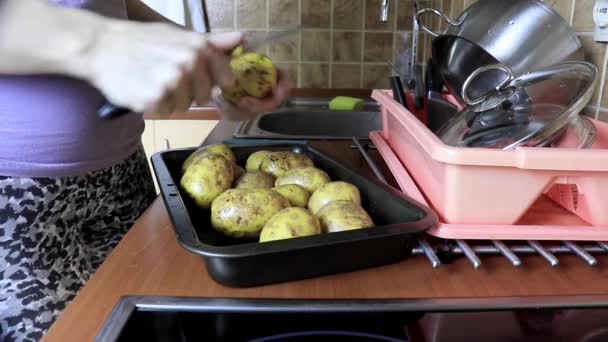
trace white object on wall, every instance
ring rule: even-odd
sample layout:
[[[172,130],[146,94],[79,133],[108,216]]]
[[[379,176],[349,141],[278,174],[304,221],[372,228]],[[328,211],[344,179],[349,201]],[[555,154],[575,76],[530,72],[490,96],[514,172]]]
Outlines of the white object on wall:
[[[595,30],[594,39],[595,41],[608,42],[608,0],[596,0],[593,10],[593,19],[595,23]]]
[[[185,26],[190,29],[199,32],[205,32],[205,25],[203,17],[202,4],[202,0],[142,0],[144,3],[172,21]]]

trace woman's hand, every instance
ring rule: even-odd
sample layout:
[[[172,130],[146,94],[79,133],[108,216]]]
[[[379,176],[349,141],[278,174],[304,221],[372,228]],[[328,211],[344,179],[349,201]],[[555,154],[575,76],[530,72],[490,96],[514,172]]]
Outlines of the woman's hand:
[[[207,103],[211,98],[211,89],[215,86],[227,86],[233,84],[234,78],[229,65],[229,53],[237,46],[242,43],[243,37],[241,33],[232,33],[208,36],[182,30],[166,24],[138,24],[126,22],[115,23],[97,43],[88,56],[92,72],[87,75],[87,79],[101,90],[113,104],[129,108],[135,111],[165,114],[187,110],[195,99],[197,103]]]
[[[154,112],[162,114],[187,110],[195,99],[198,104],[207,103],[211,100],[211,90],[215,87],[231,86],[235,81],[229,65],[231,51],[243,42],[243,34],[237,33],[206,35],[184,30],[173,25],[160,23],[138,23],[104,17],[88,11],[57,6],[38,0],[5,0],[0,15],[0,74],[63,74],[87,80],[101,91],[112,104],[139,112]],[[234,108],[229,106],[226,110],[239,111],[244,115],[274,109],[288,93],[287,79],[281,71],[278,84],[271,97],[261,100],[245,98]]]
[[[253,97],[243,97],[236,105],[237,108],[245,112],[258,113],[272,110],[277,108],[289,94],[290,90],[290,81],[286,73],[278,68],[277,79],[277,84],[272,93],[267,97],[260,99]]]
[[[232,85],[234,78],[229,66],[229,53],[243,41],[241,33],[208,36],[184,30],[173,25],[160,23],[146,24],[108,18],[88,11],[52,5],[40,0],[5,0],[0,15],[0,74],[59,74],[85,79],[100,90],[112,104],[139,112],[169,113],[188,109],[194,99],[201,104],[210,101],[212,87]]]
[[[271,94],[264,98],[260,99],[253,97],[242,97],[238,103],[232,104],[227,101],[219,94],[215,97],[214,102],[223,115],[223,118],[233,121],[246,120],[259,113],[271,111],[280,106],[284,100],[289,94],[291,87],[291,81],[283,70],[279,69],[277,71],[277,83]]]

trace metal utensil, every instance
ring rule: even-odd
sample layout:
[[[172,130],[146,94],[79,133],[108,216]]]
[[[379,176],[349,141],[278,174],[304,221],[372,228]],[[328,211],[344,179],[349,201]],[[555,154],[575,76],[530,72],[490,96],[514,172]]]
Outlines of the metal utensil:
[[[436,132],[440,128],[458,112],[458,108],[451,103],[443,99],[441,94],[443,86],[443,83],[436,67],[430,58],[427,63],[425,84],[427,89],[427,126],[432,132]]]
[[[296,25],[280,31],[270,33],[263,37],[257,38],[253,38],[247,41],[241,46],[244,51],[251,51],[261,46],[266,45],[279,40],[300,31],[302,27],[301,25]],[[114,119],[133,112],[133,111],[128,108],[117,106],[108,101],[104,101],[104,103],[98,108],[97,113],[98,117],[104,120]]]
[[[565,62],[560,64],[539,69],[516,78],[503,87],[483,96],[479,102],[475,99],[476,104],[466,108],[442,127],[437,134],[447,145],[466,147],[483,147],[505,149],[510,149],[521,146],[538,146],[562,131],[577,114],[581,111],[591,98],[597,82],[597,69],[593,64],[586,62]],[[525,98],[519,98],[523,92]]]
[[[463,84],[469,75],[479,68],[494,64],[499,64],[510,70],[513,76],[517,77],[527,72],[566,61],[585,61],[581,42],[567,22],[550,6],[539,0],[485,0],[477,2],[468,8],[455,20],[435,9],[425,8],[415,13],[416,20],[422,29],[435,37],[432,44],[433,58],[439,67],[447,87],[462,104],[466,104],[461,97]],[[504,71],[496,68],[486,72],[469,86],[471,97],[476,97],[500,85],[507,76]],[[445,32],[436,32],[424,25],[421,19],[426,14],[438,16],[449,24]]]
[[[408,110],[412,109],[408,105],[407,100],[401,79],[399,75],[395,69],[393,64],[389,61],[387,63],[391,68],[392,74],[390,78],[391,87],[393,94],[393,98],[399,103],[406,109]]]
[[[301,25],[295,25],[276,32],[271,32],[264,36],[250,39],[244,42],[243,46],[242,44],[243,51],[250,51],[260,47],[274,42],[301,31],[302,27]]]
[[[415,17],[413,20],[412,39],[410,69],[410,79],[408,82],[408,88],[413,91],[414,97],[413,106],[415,110],[420,110],[423,106],[423,96],[424,88],[422,84],[422,70],[421,66],[417,64],[417,51],[418,45],[419,27],[418,22]],[[418,11],[419,6],[417,0],[413,1],[414,13]]]

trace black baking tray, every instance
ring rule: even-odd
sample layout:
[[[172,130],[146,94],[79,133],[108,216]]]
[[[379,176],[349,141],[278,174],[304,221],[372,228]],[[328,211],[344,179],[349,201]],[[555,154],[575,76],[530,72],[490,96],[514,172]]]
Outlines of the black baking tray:
[[[437,217],[431,210],[387,185],[358,173],[306,144],[257,144],[231,146],[239,165],[244,165],[248,156],[257,150],[290,151],[305,154],[312,159],[315,165],[326,172],[332,180],[341,180],[354,184],[361,191],[362,205],[374,220],[376,227],[372,229],[364,229],[262,243],[252,240],[237,240],[223,236],[212,228],[210,222],[210,211],[197,208],[179,187],[182,163],[196,148],[166,150],[153,155],[151,159],[163,199],[179,242],[186,249],[204,257],[208,271],[213,279],[222,284],[234,287],[247,287],[349,271],[386,264],[402,260],[411,254],[413,237],[427,230],[436,223]]]

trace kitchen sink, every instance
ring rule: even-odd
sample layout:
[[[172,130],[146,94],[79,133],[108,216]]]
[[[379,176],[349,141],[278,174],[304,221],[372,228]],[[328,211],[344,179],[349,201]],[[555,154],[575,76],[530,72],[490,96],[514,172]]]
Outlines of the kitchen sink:
[[[293,96],[286,99],[281,106],[281,108],[291,108],[289,109],[297,108],[301,109],[324,110],[329,110],[329,102],[334,98],[330,97],[309,97]],[[363,103],[360,110],[369,111],[379,111],[380,106],[375,100],[370,97],[363,98]]]
[[[274,112],[262,113],[252,120],[242,122],[234,132],[234,138],[259,138],[282,139],[350,139],[354,137],[361,139],[367,139],[370,131],[381,129],[381,119],[378,104],[372,100],[366,100],[360,109],[346,111],[330,110],[328,105],[330,98],[291,97],[287,99],[281,107]]]

